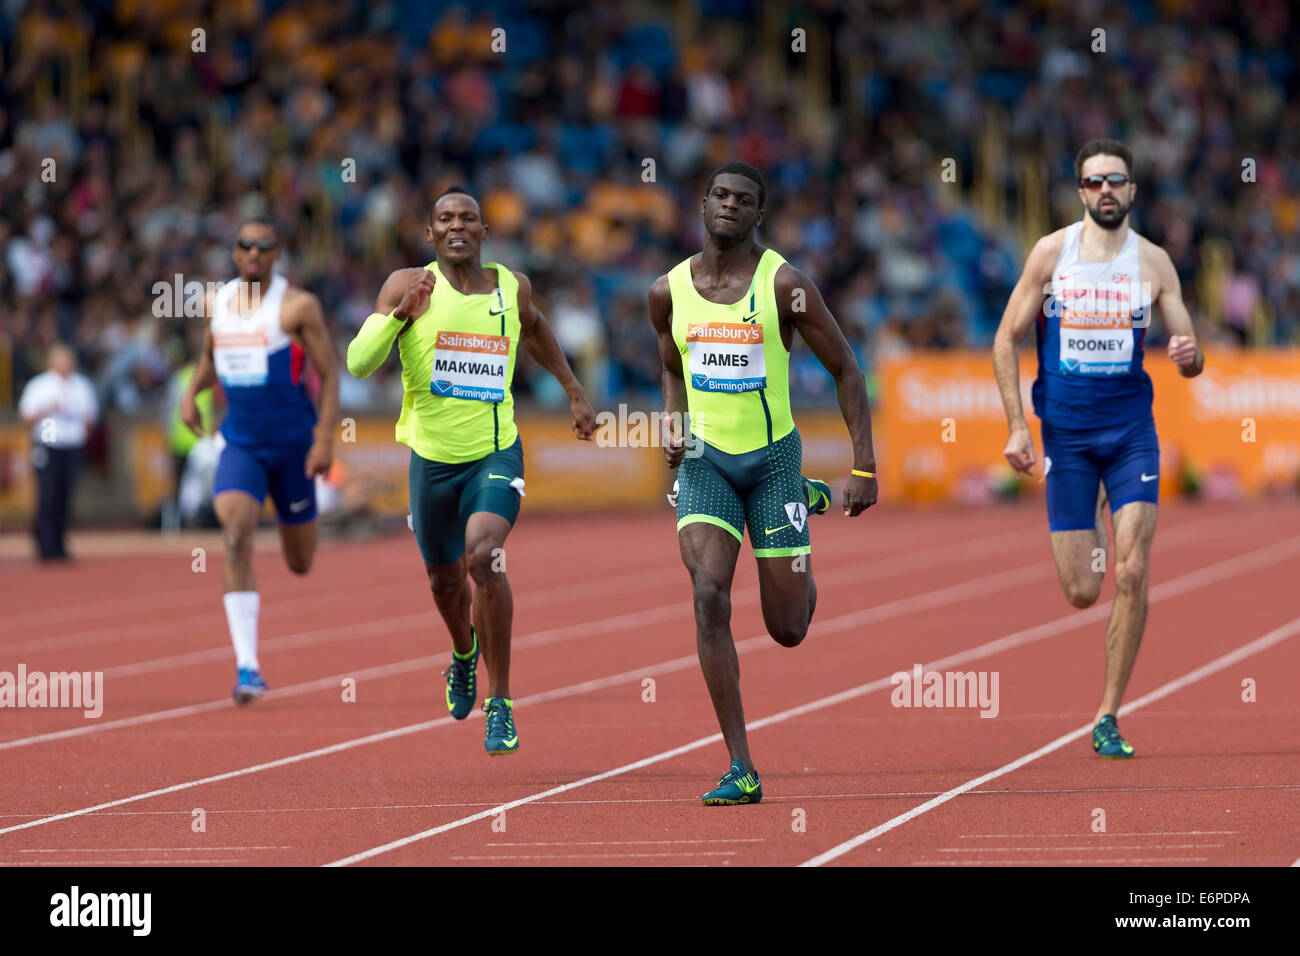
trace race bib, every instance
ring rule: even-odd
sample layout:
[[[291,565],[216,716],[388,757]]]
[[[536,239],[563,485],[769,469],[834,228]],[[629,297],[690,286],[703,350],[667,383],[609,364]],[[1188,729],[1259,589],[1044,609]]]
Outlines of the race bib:
[[[704,323],[689,325],[686,336],[692,387],[700,391],[741,393],[766,388],[763,326],[737,323]]]
[[[430,392],[436,396],[490,402],[501,402],[505,399],[506,373],[509,362],[510,339],[505,336],[439,331],[436,340]]]
[[[244,387],[266,385],[268,380],[268,344],[265,334],[259,331],[250,333],[227,333],[214,335],[213,350],[214,365],[220,381],[226,386]]]
[[[1131,368],[1134,341],[1132,315],[1127,311],[1078,311],[1067,308],[1060,315],[1060,370],[1068,374],[1100,376],[1127,374]]]

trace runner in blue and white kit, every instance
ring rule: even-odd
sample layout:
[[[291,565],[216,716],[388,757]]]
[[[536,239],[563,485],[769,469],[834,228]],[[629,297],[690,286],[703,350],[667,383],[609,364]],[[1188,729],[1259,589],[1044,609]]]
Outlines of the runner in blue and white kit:
[[[333,432],[338,422],[338,377],[335,353],[316,297],[271,274],[280,249],[275,226],[267,219],[252,219],[240,225],[233,253],[239,276],[209,296],[205,313],[209,318],[204,349],[181,406],[182,420],[199,435],[203,431],[194,396],[219,379],[227,397],[227,411],[220,430],[226,442],[218,463],[214,483],[214,509],[223,529],[226,548],[224,571],[224,603],[238,670],[233,697],[243,705],[267,692],[256,653],[260,600],[252,570],[253,536],[268,493],[275,506],[285,562],[294,573],[306,574],[312,562],[317,542],[315,478],[331,468]],[[310,359],[321,378],[319,419],[304,384],[305,362]]]
[[[1130,150],[1115,140],[1092,140],[1079,151],[1075,164],[1084,219],[1037,241],[1002,318],[994,346],[994,367],[1011,431],[1004,453],[1018,473],[1033,474],[1034,447],[1021,404],[1017,350],[1032,325],[1036,328],[1039,372],[1032,389],[1034,409],[1041,420],[1050,536],[1062,589],[1072,605],[1083,609],[1097,601],[1103,577],[1106,540],[1102,507],[1109,497],[1115,541],[1116,596],[1106,635],[1106,675],[1102,699],[1094,720],[1093,749],[1103,757],[1131,757],[1135,751],[1120,735],[1115,718],[1135,661],[1146,621],[1149,551],[1157,520],[1160,454],[1153,416],[1151,380],[1143,367],[1147,329],[1154,304],[1169,335],[1167,353],[1185,378],[1200,374],[1204,363],[1172,262],[1164,250],[1128,228],[1128,213],[1135,194]]]

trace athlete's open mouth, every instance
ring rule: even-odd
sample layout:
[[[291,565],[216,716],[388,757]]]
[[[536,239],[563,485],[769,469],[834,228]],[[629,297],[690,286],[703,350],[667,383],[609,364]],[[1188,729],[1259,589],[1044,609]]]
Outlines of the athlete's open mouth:
[[[468,245],[468,243],[466,239],[459,237],[454,237],[449,240],[448,245],[451,247],[460,247]]]
[[[728,222],[734,222],[732,223],[739,221],[735,218],[730,216],[720,214],[715,218],[718,220]]]

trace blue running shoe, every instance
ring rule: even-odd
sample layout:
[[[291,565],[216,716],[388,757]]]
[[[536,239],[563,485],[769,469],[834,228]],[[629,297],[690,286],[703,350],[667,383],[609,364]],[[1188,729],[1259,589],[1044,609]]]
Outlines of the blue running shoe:
[[[486,714],[485,749],[489,755],[503,755],[518,752],[519,740],[513,718],[513,700],[505,698],[486,698],[482,707]]]
[[[829,484],[823,481],[805,477],[804,480],[809,514],[823,514],[829,510],[831,503],[831,490]]]
[[[237,682],[232,691],[232,697],[237,705],[245,705],[262,696],[268,691],[269,687],[256,669],[240,668],[238,672]]]
[[[473,647],[469,655],[463,656],[454,651],[451,663],[442,673],[447,677],[446,688],[446,700],[449,711],[455,720],[462,720],[470,713],[476,700],[476,672],[480,649],[475,633],[471,627]]]
[[[1093,748],[1098,755],[1108,758],[1129,758],[1135,755],[1134,748],[1120,735],[1115,716],[1106,714],[1093,729]]]
[[[762,800],[762,785],[756,770],[747,770],[742,761],[736,758],[720,780],[717,788],[703,795],[702,800],[705,806],[731,806],[743,804],[756,804]]]

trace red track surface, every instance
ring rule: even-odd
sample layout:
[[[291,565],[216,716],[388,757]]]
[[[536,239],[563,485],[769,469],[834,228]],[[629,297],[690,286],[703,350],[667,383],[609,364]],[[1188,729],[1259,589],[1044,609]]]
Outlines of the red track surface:
[[[246,710],[228,702],[234,666],[220,600],[220,556],[196,575],[187,543],[170,554],[87,558],[67,569],[3,561],[6,602],[0,669],[104,671],[106,707],[97,721],[70,710],[0,710],[0,865],[326,864],[361,856],[366,864],[796,864],[816,859],[847,865],[1288,864],[1300,856],[1300,636],[1300,506],[1166,506],[1154,547],[1150,620],[1127,702],[1162,693],[1120,721],[1139,758],[1101,761],[1083,734],[1020,766],[1006,767],[1090,722],[1100,690],[1109,583],[1097,608],[1076,612],[1059,595],[1040,503],[1031,507],[813,519],[819,611],[807,642],[791,651],[764,637],[752,557],[743,551],[732,606],[753,753],[765,787],[760,806],[704,809],[698,799],[728,763],[695,659],[689,592],[667,515],[558,520],[524,516],[506,549],[516,608],[513,684],[522,749],[510,759],[484,755],[480,713],[460,725],[446,717],[439,674],[450,649],[410,537],[325,542],[309,577],[290,576],[274,552],[259,551],[255,564],[263,597],[261,662],[274,692]],[[913,666],[999,672],[1000,715],[983,720],[974,709],[894,709],[888,677]],[[1219,659],[1289,624],[1238,661]],[[1257,681],[1257,702],[1242,702],[1242,679]],[[343,702],[343,678],[356,679],[356,702]],[[654,678],[655,702],[643,702],[643,679]],[[194,809],[203,809],[207,829],[193,832]],[[1097,809],[1105,811],[1105,833],[1093,832]]]

